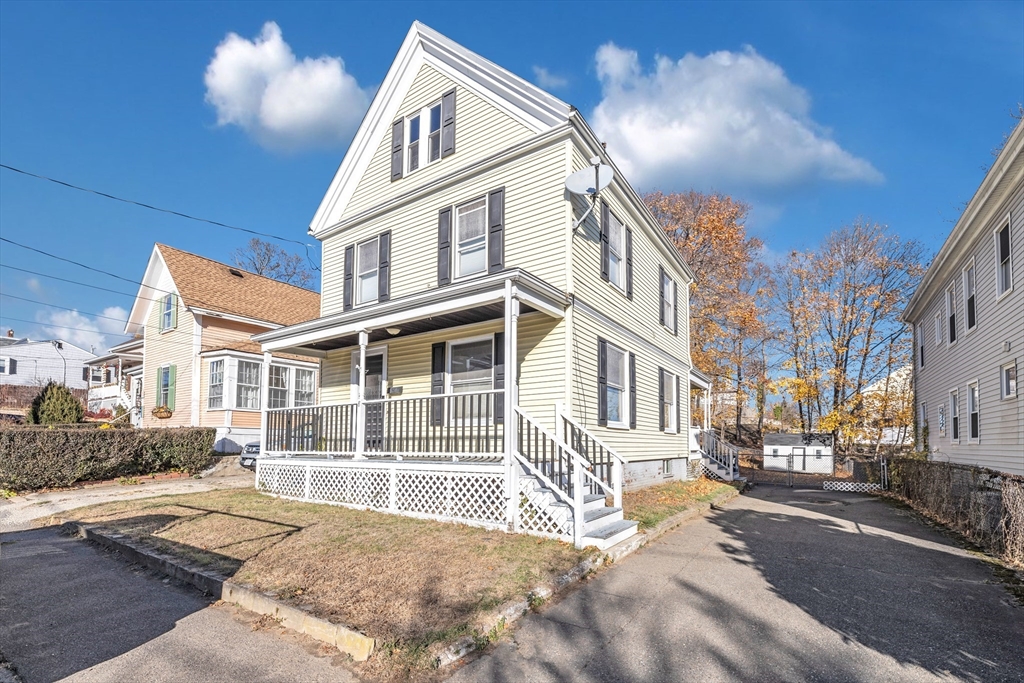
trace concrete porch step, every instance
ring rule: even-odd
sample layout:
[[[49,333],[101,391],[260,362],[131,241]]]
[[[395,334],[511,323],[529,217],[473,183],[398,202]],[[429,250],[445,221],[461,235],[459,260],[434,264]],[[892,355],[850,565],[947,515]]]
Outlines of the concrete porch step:
[[[585,535],[582,540],[582,546],[594,546],[601,550],[605,550],[634,535],[639,522],[626,520],[620,520]]]

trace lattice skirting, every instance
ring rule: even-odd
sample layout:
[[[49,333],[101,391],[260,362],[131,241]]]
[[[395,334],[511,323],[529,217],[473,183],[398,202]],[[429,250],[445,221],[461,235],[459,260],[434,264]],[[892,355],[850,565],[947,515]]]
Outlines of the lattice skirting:
[[[439,520],[460,522],[497,528],[508,528],[504,490],[504,472],[502,466],[460,465],[432,465],[412,463],[393,463],[352,462],[333,464],[260,461],[257,468],[257,489],[278,496],[305,501],[334,504]]]
[[[840,491],[845,492],[858,492],[862,493],[881,490],[881,485],[874,483],[855,482],[827,480],[823,482],[824,490]]]
[[[574,528],[572,509],[565,505],[553,505],[557,500],[551,492],[537,485],[536,480],[523,478],[520,482],[520,500],[517,530],[530,534],[572,541]]]

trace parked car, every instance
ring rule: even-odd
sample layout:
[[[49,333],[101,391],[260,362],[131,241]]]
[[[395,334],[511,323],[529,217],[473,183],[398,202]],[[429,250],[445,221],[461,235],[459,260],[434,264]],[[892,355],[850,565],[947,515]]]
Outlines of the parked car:
[[[245,468],[255,470],[256,465],[256,461],[260,454],[260,443],[257,441],[246,444],[243,449],[240,458],[240,465]]]

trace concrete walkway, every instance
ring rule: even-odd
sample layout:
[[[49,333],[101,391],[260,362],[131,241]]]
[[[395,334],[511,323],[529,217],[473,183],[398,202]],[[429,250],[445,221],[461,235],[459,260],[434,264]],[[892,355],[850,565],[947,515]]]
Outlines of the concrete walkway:
[[[450,681],[669,681],[1024,681],[1024,614],[986,565],[907,512],[870,496],[763,486],[678,529],[601,574],[540,613],[526,618],[508,641],[458,671]]]
[[[31,493],[8,499],[0,498],[0,534],[33,528],[39,520],[46,520],[55,515],[77,508],[100,503],[175,494],[194,493],[224,488],[254,487],[255,474],[230,462],[226,467],[201,480],[189,478],[145,481],[137,485],[126,486],[114,484],[40,493]]]
[[[60,534],[53,526],[29,531],[2,534],[0,545],[0,653],[13,663],[24,683],[74,682],[219,683],[307,682],[312,683],[355,683],[354,676],[327,657],[317,656],[320,644],[303,637],[278,633],[279,629],[253,630],[251,617],[225,605],[211,606],[209,599],[192,588],[130,564],[89,543]]]

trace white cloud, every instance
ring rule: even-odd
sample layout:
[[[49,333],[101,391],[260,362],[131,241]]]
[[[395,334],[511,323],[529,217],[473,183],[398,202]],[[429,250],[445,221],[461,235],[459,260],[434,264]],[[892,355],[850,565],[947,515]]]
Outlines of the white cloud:
[[[101,355],[111,346],[123,340],[124,321],[128,318],[128,311],[118,305],[104,308],[99,316],[94,318],[75,311],[47,311],[37,313],[36,320],[40,323],[47,338],[59,338],[86,350],[90,350]]]
[[[42,286],[40,282],[37,278],[33,277],[32,278],[28,278],[25,282],[26,287],[32,292],[38,294],[42,292]]]
[[[817,181],[880,182],[884,176],[868,161],[850,154],[831,139],[830,131],[811,120],[809,93],[789,80],[781,67],[761,56],[749,46],[738,52],[720,51],[701,57],[690,53],[677,61],[659,55],[651,72],[643,71],[636,51],[623,49],[610,42],[598,48],[595,59],[603,96],[593,113],[594,127],[632,183],[642,187],[661,187],[671,190],[693,186],[706,188],[768,190],[788,189]]]
[[[535,83],[542,88],[547,89],[558,89],[563,88],[568,85],[568,79],[551,73],[547,68],[533,65],[534,79]]]
[[[218,45],[205,73],[206,101],[216,108],[218,126],[238,125],[265,147],[286,150],[337,145],[346,142],[359,123],[369,104],[370,96],[345,69],[342,58],[327,56],[298,60],[283,38],[280,27],[273,21],[265,23],[259,36],[251,41],[232,32]]]

